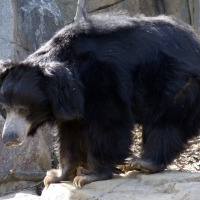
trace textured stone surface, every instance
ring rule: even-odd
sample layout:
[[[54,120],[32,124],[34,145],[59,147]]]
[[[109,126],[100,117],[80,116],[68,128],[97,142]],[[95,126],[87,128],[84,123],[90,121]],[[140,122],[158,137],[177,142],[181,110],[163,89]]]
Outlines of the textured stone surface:
[[[0,16],[1,20],[0,29],[0,59],[10,59],[16,61],[20,61],[27,57],[31,53],[36,50],[39,46],[52,37],[52,36],[62,25],[62,21],[59,9],[53,0],[27,0],[29,1],[23,0],[14,1],[12,0],[0,0]]]
[[[29,190],[27,191],[23,191],[16,193],[11,194],[2,196],[1,198],[0,196],[0,200],[9,200],[7,199],[12,200],[37,200],[42,199],[35,193],[37,192],[33,190]]]
[[[0,59],[10,59],[14,61],[21,61],[34,51],[40,46],[54,35],[56,31],[62,27],[62,21],[60,12],[54,0],[19,0],[15,1],[11,0],[0,0],[0,16],[1,20],[0,27]],[[50,169],[51,165],[50,151],[48,147],[51,143],[49,139],[51,140],[50,129],[47,128],[39,131],[35,137],[29,137],[20,147],[5,147],[2,143],[1,137],[0,139],[0,174],[8,173],[11,169],[15,171],[35,172]],[[0,183],[0,194],[15,189],[23,188],[33,184],[34,183],[24,182],[20,182]],[[4,122],[0,122],[0,126],[2,126]]]
[[[62,25],[71,22],[74,18],[76,11],[77,0],[25,0],[11,1],[13,0],[0,0],[0,13],[1,21],[0,28],[0,59],[9,59],[17,61],[22,60],[39,47],[43,43],[51,37]],[[100,0],[86,0],[86,8],[88,12],[92,12],[96,11],[101,12],[105,12],[122,11],[130,13],[128,14],[142,13],[146,15],[154,15],[159,13],[163,13],[175,16],[177,18],[187,23],[192,24],[197,32],[200,33],[200,16],[199,12],[200,8],[199,4],[199,0],[176,0],[178,1],[170,0]]]
[[[0,171],[5,171],[13,169],[13,170],[18,171],[16,170],[25,171],[40,171],[48,169],[52,168],[51,167],[50,149],[47,145],[47,144],[51,145],[51,141],[49,141],[51,138],[51,131],[49,127],[47,127],[41,131],[41,129],[38,130],[36,135],[33,137],[28,137],[22,145],[14,147],[9,147],[5,146],[2,142],[2,140],[0,137],[0,153],[1,151],[0,158],[1,162],[0,163]]]
[[[96,13],[101,13],[116,12],[122,12],[128,14],[129,14],[129,10],[127,9],[129,9],[128,5],[126,1],[121,1],[119,2],[114,4],[110,6],[103,8],[99,10],[93,11]],[[132,11],[130,14],[133,13]]]
[[[193,12],[194,6],[193,4],[198,1],[196,0],[179,0],[175,1],[171,0],[162,0],[164,1],[158,0],[125,0],[119,1],[121,0],[115,1],[110,0],[101,1],[87,0],[86,7],[86,9],[90,12],[94,12],[95,11],[99,13],[100,12],[115,12],[122,11],[125,13],[129,13],[130,15],[137,14],[144,14],[147,16],[154,16],[158,14],[163,14],[172,15],[176,17],[178,19],[189,24],[193,24],[192,22],[194,13]],[[199,21],[200,17],[199,15],[199,17],[195,17],[195,21]]]
[[[22,60],[41,46],[45,42],[51,38],[55,33],[62,25],[61,15],[59,10],[57,6],[53,0],[29,0],[27,1],[23,0],[15,1],[15,7],[17,18],[15,25],[15,40],[18,45],[15,51],[15,60]]]
[[[154,0],[140,0],[139,3],[139,13],[145,14],[147,16],[151,16],[156,14],[157,12],[155,7],[155,3]]]
[[[2,139],[0,137],[0,174],[8,174],[9,170],[27,172],[37,172],[46,171],[51,168],[51,159],[50,155],[52,142],[51,133],[51,128],[47,126],[43,128],[38,130],[36,135],[34,136],[36,137],[28,137],[22,145],[14,147],[7,147],[2,143]],[[34,183],[25,181],[18,182],[16,181],[17,182],[12,182],[0,183],[0,194],[10,191],[22,188],[25,188],[34,184]],[[0,132],[2,132],[3,120],[1,120],[0,123]]]
[[[139,14],[145,14],[146,16],[150,16],[155,15],[156,11],[156,9],[155,5],[154,0],[124,0],[122,1],[116,2],[115,4],[104,7],[102,7],[102,9],[97,10],[98,13],[105,12],[103,13],[110,12],[121,12],[126,13],[130,15]]]
[[[199,34],[200,34],[200,0],[194,0],[190,5],[191,9],[193,8],[194,11],[193,20],[192,20],[195,31]]]
[[[57,5],[60,10],[64,24],[68,24],[69,22],[73,21],[75,14],[76,14],[77,0],[55,0],[55,1]]]
[[[132,172],[123,177],[117,176],[114,179],[110,180],[94,182],[90,184],[84,186],[83,188],[79,189],[74,188],[70,183],[51,184],[48,189],[43,189],[42,199],[49,200],[80,200],[91,200],[95,199],[102,200],[134,200],[142,200],[146,199],[151,200],[169,200],[173,199],[182,200],[195,200],[199,199],[200,177],[200,173],[173,172],[168,172],[156,174],[149,175],[141,174],[137,172]]]
[[[108,7],[123,1],[124,0],[100,0],[102,1],[96,0],[87,0],[86,3],[86,10],[89,12],[93,12],[100,9]]]
[[[14,57],[14,50],[15,46],[13,37],[14,29],[14,12],[12,8],[12,0],[1,0],[0,3],[0,20],[1,18],[0,27],[0,58],[3,59],[13,59]]]
[[[15,61],[19,61],[24,59],[31,53],[37,49],[40,45],[46,41],[63,25],[63,20],[65,24],[66,24],[72,21],[74,18],[76,11],[77,0],[55,0],[55,2],[52,0],[37,0],[39,1],[31,0],[20,0],[16,1],[8,0],[0,0],[0,15],[1,19],[0,40],[0,59],[6,59],[8,58]],[[130,14],[140,12],[140,13],[151,8],[152,1],[142,0],[142,3],[138,0],[104,0],[100,1],[96,0],[86,0],[86,8],[88,12],[92,12],[98,10],[102,10],[102,12],[119,11],[128,11]],[[62,13],[62,19],[60,18]]]
[[[110,4],[113,2],[108,0],[106,3],[102,1],[101,4],[101,8],[104,8],[99,11],[108,12],[121,10],[126,11],[130,14],[138,14],[136,13],[144,14],[147,16],[153,16],[158,14],[162,14],[172,15],[176,17],[178,19],[189,24],[193,25],[192,21],[193,19],[194,11],[195,7],[193,7],[193,4],[197,4],[200,2],[197,0],[176,0],[178,1],[170,0],[162,0],[164,1],[158,0],[130,0],[118,1],[119,3],[116,1],[114,5]],[[92,1],[94,5],[92,6],[90,0],[88,0],[86,4],[88,8],[92,7],[95,11],[95,6],[97,7],[96,9],[100,9],[95,1]],[[198,20],[199,22],[200,17],[198,16],[199,17],[195,17],[197,22]],[[199,10],[198,5],[197,8],[198,12]]]
[[[171,0],[164,0],[163,3],[164,4],[164,8],[165,12],[169,15],[172,15],[176,17],[176,18],[181,20],[189,24],[191,24],[191,21],[190,12],[188,0],[175,0],[177,1]]]

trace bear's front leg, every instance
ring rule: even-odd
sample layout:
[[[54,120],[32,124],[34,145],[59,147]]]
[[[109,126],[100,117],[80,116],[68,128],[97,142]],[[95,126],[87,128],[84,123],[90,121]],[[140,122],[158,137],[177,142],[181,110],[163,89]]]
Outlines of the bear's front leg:
[[[48,171],[44,181],[45,186],[47,187],[52,183],[57,183],[61,181],[73,181],[73,180],[77,174],[77,168],[82,165],[84,166],[87,165],[86,159],[87,153],[85,146],[85,137],[81,130],[82,130],[82,128],[80,120],[71,120],[73,121],[63,122],[58,125],[58,132],[60,144],[60,169],[55,169]]]
[[[46,188],[47,187],[52,183],[59,183],[61,181],[73,181],[73,180],[76,175],[76,167],[65,167],[61,169],[53,169],[47,172],[47,174],[44,180],[44,184]]]
[[[84,185],[96,181],[111,179],[114,174],[119,174],[121,171],[115,167],[118,165],[124,163],[125,159],[131,155],[130,147],[132,143],[132,121],[128,127],[126,121],[121,120],[120,114],[120,119],[115,123],[114,118],[113,121],[114,125],[106,122],[100,118],[97,122],[95,121],[91,121],[88,131],[86,132],[87,156],[87,170],[83,169],[78,173],[73,182],[74,186],[80,188]],[[116,123],[119,121],[121,123]],[[115,118],[115,116],[112,117]]]
[[[79,168],[77,171],[77,175],[74,179],[73,184],[74,186],[80,188],[84,185],[95,181],[111,179],[112,177],[112,171],[108,169],[104,168],[104,170],[94,171],[87,170],[83,168]]]

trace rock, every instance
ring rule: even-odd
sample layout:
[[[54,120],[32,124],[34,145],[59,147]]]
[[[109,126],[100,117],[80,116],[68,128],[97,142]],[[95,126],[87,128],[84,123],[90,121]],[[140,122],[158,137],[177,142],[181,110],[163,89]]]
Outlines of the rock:
[[[39,47],[43,43],[49,39],[59,28],[63,26],[63,20],[65,25],[73,20],[76,12],[77,0],[20,0],[16,1],[8,0],[1,0],[0,3],[1,31],[0,29],[0,51],[1,59],[10,59],[14,61],[22,60]],[[142,13],[148,16],[151,15],[155,15],[160,13],[164,13],[168,15],[172,15],[181,20],[189,24],[192,24],[197,32],[198,34],[200,31],[199,23],[200,19],[199,8],[200,8],[198,0],[176,0],[178,1],[170,0],[100,0],[86,0],[86,8],[88,12],[95,12],[93,11],[104,12],[123,11],[132,15],[138,13]]]
[[[93,11],[96,13],[105,13],[105,14],[109,12],[122,12],[128,14],[129,14],[128,9],[128,5],[126,1],[122,1],[120,2],[105,8],[99,10]]]
[[[124,0],[100,0],[102,1],[96,0],[87,0],[86,3],[86,8],[87,12],[92,12],[108,7],[123,1]]]
[[[86,10],[89,12],[111,12],[122,11],[125,13],[129,13],[130,15],[137,14],[144,14],[147,16],[154,16],[158,14],[163,14],[172,15],[176,17],[178,19],[189,24],[193,23],[191,22],[193,14],[192,6],[193,2],[192,0],[180,0],[175,1],[171,0],[136,0],[105,0],[101,1],[95,0],[87,0],[86,3]]]
[[[7,199],[12,200],[37,200],[41,199],[36,193],[36,191],[32,190],[27,190],[29,191],[25,190],[27,191],[23,191],[16,193],[14,193],[0,197],[1,200],[9,200]]]
[[[30,0],[26,1],[22,0],[14,1],[13,0],[14,4],[16,18],[14,36],[16,41],[15,58],[16,61],[20,61],[27,57],[30,54],[40,47],[41,45],[52,37],[58,29],[60,29],[63,25],[60,12],[57,6],[53,0]]]
[[[52,143],[51,131],[51,127],[46,126],[38,130],[37,133],[34,137],[28,137],[22,145],[14,147],[7,147],[2,143],[2,139],[0,137],[0,161],[1,159],[0,166],[0,175],[3,174],[8,175],[11,169],[14,173],[18,171],[23,172],[45,172],[51,168],[51,157],[50,155]],[[28,181],[20,181],[2,182],[0,181],[0,193],[1,195],[7,192],[23,188],[26,188],[35,184],[34,182]],[[2,132],[2,128],[4,123],[2,119],[0,122],[0,132]],[[42,177],[40,181],[44,178]]]
[[[73,21],[74,18],[76,13],[77,5],[77,0],[55,0],[55,1],[57,5],[60,10],[62,17],[63,20],[65,25]]]
[[[52,36],[62,25],[62,21],[59,9],[56,5],[53,0],[31,0],[27,1],[21,0],[16,1],[8,0],[0,0],[0,15],[1,19],[0,40],[0,59],[10,59],[14,61],[20,61],[27,57],[31,53],[35,51],[39,46],[52,37]]]
[[[195,0],[188,0],[189,12],[190,14],[191,24],[194,28],[194,19],[196,11],[193,9],[195,9],[194,6],[194,2],[198,2]]]
[[[127,6],[128,13],[131,15],[135,14],[139,14],[137,13],[141,14],[140,9],[140,0],[133,0],[135,1],[129,0],[125,0],[125,2]]]
[[[147,16],[152,16],[156,14],[157,13],[154,0],[140,0],[139,3],[139,13],[145,14]],[[157,1],[159,0],[155,0]]]
[[[163,1],[164,9],[164,10],[167,15],[171,15],[182,21],[186,23],[191,24],[190,10],[188,2],[188,0],[175,0],[177,1],[171,0],[165,0]]]
[[[195,200],[199,199],[200,177],[200,173],[179,172],[167,171],[166,172],[157,174],[152,174],[150,175],[137,172],[130,172],[123,176],[116,176],[110,180],[94,182],[90,184],[86,185],[80,189],[73,187],[71,183],[51,184],[48,189],[44,189],[42,195],[42,199],[49,200],[55,200],[53,199],[62,200],[79,200],[77,199],[86,200],[90,200],[94,199],[103,200],[130,200],[134,199],[139,200],[149,199],[147,200],[169,200],[173,199],[186,200]]]
[[[156,11],[156,9],[155,4],[153,0],[134,0],[123,0],[125,1],[120,1],[116,3],[105,8],[102,6],[103,9],[97,9],[98,14],[99,13],[104,12],[104,13],[111,12],[121,12],[126,13],[130,15],[138,14],[145,14],[146,16],[150,16],[155,15]]]
[[[0,30],[0,58],[3,59],[13,59],[14,57],[14,51],[15,47],[13,35],[14,31],[14,12],[12,8],[12,0],[1,0],[0,3],[0,17],[1,21]]]
[[[192,1],[194,2],[190,2],[190,6],[192,10],[193,8],[194,12],[194,15],[192,15],[193,19],[194,20],[192,20],[195,31],[200,35],[200,2],[197,0]]]
[[[11,0],[0,0],[0,7],[1,26],[0,33],[0,59],[10,59],[15,62],[21,61],[38,48],[43,43],[50,39],[54,35],[56,31],[62,27],[62,21],[60,12],[54,0],[19,0],[15,1]],[[34,137],[29,137],[20,147],[5,147],[2,143],[1,137],[0,139],[0,175],[9,173],[9,170],[25,172],[36,172],[45,171],[51,168],[51,160],[49,147],[51,146],[51,129],[47,127],[42,129],[38,130],[38,134]],[[36,183],[21,181],[11,181],[13,182],[0,183],[0,194],[13,190],[31,186]],[[4,122],[0,119],[0,123],[1,131]]]

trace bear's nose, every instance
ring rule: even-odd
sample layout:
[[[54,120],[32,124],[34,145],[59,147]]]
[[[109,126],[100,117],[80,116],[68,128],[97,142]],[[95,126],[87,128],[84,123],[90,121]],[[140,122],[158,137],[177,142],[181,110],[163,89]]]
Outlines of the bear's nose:
[[[11,132],[6,132],[5,134],[4,132],[2,139],[3,139],[3,143],[7,146],[17,146],[21,144],[20,138],[19,137],[17,133]]]

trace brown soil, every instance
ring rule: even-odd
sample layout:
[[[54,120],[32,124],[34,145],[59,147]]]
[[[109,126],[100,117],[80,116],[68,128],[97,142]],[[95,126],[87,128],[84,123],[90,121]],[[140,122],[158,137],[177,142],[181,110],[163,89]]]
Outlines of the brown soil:
[[[190,171],[195,172],[200,171],[200,136],[199,136],[188,142],[188,145],[185,151],[183,152],[182,153],[179,158],[175,159],[174,162],[166,169],[181,171]],[[134,140],[134,144],[132,148],[133,154],[139,157],[141,152],[142,135],[141,130],[142,132],[142,128],[137,126],[133,134]]]

